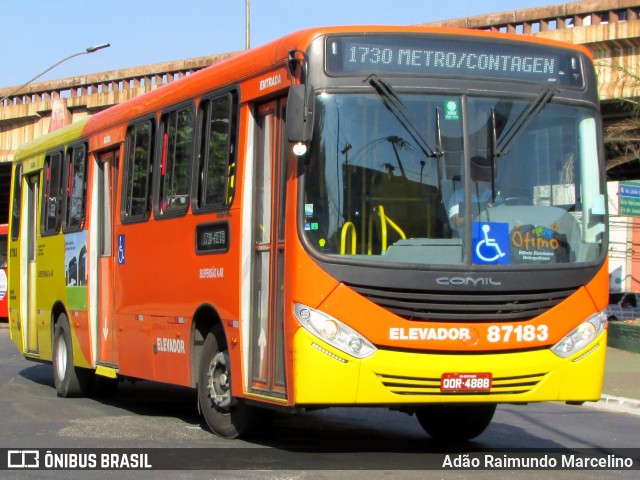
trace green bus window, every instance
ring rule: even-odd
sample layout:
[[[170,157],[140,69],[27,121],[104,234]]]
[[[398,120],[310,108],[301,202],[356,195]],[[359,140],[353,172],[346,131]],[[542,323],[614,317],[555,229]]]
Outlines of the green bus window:
[[[65,222],[63,230],[66,232],[71,231],[77,231],[82,229],[84,225],[85,215],[86,187],[86,171],[87,167],[86,154],[86,145],[82,144],[68,148],[65,160],[66,189]]]
[[[14,171],[13,184],[12,218],[11,231],[11,239],[14,241],[18,240],[20,229],[20,222],[21,200],[22,196],[21,192],[22,182],[22,164],[17,164]]]
[[[46,156],[44,166],[44,178],[43,201],[42,206],[43,210],[41,216],[42,220],[41,229],[42,235],[53,235],[59,232],[61,224],[61,217],[62,193],[61,188],[62,166],[62,152],[55,152]]]
[[[236,168],[235,151],[235,136],[237,112],[237,103],[236,96],[230,92],[222,96],[203,101],[200,107],[199,116],[199,126],[200,140],[197,170],[197,184],[194,209],[204,211],[222,208],[230,205],[233,199],[235,188],[235,172]]]
[[[127,133],[127,142],[126,151],[122,208],[122,221],[127,222],[144,220],[148,219],[150,210],[151,178],[151,162],[153,147],[154,128],[151,119],[130,127]]]
[[[164,115],[162,119],[162,147],[159,159],[159,185],[158,200],[155,211],[156,216],[161,215],[178,215],[186,213],[188,207],[190,168],[193,151],[194,125],[194,111],[192,107],[187,107]]]

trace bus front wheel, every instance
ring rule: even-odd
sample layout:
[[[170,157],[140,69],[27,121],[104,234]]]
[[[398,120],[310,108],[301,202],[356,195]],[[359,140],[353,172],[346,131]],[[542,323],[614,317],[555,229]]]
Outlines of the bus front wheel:
[[[261,409],[249,406],[240,399],[233,397],[231,391],[231,366],[227,348],[223,341],[224,337],[218,330],[218,335],[211,331],[207,336],[203,346],[197,389],[199,406],[208,427],[218,436],[231,439],[235,438],[246,437],[256,432],[261,423],[260,418]]]
[[[76,397],[85,395],[89,387],[92,373],[90,370],[77,367],[74,366],[73,355],[73,346],[70,326],[66,315],[63,312],[59,317],[54,329],[53,352],[53,372],[54,382],[58,397]]]
[[[423,429],[432,437],[439,440],[456,441],[466,441],[478,436],[488,427],[494,415],[496,408],[496,404],[466,404],[462,405],[450,404],[448,405],[434,405],[426,407],[416,412],[416,416]]]

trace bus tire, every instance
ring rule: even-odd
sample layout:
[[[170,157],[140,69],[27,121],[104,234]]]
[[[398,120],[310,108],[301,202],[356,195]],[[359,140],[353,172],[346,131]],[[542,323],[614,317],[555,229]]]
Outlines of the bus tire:
[[[92,372],[90,370],[77,367],[74,366],[73,355],[73,347],[70,327],[66,314],[62,313],[59,317],[54,330],[53,350],[53,375],[57,396],[62,398],[85,396],[90,385]]]
[[[204,342],[200,363],[197,389],[199,408],[208,426],[212,432],[221,437],[230,439],[239,438],[245,438],[256,433],[262,425],[260,413],[262,409],[248,405],[241,399],[237,399],[231,395],[231,367],[224,337],[221,333],[209,332]]]
[[[448,405],[435,405],[424,408],[416,412],[416,416],[423,429],[432,437],[439,440],[452,441],[465,441],[476,437],[485,431],[491,422],[496,409],[496,404],[450,404]]]

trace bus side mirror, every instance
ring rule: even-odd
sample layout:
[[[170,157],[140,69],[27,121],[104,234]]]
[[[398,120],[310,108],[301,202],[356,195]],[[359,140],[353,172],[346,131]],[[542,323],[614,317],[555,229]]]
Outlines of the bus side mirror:
[[[290,86],[287,103],[286,124],[287,137],[290,142],[301,143],[307,143],[311,141],[313,131],[314,115],[313,88],[305,84],[296,84]]]

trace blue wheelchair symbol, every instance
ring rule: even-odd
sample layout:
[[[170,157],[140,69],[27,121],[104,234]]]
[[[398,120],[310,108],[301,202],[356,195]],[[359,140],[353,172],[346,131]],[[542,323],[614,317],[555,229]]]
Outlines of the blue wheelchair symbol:
[[[125,262],[125,236],[124,234],[120,234],[119,236],[118,234],[118,253],[117,251],[118,259],[118,265],[123,265]]]
[[[472,230],[473,264],[510,264],[509,249],[509,224],[493,222],[489,223],[479,222],[474,222]]]

